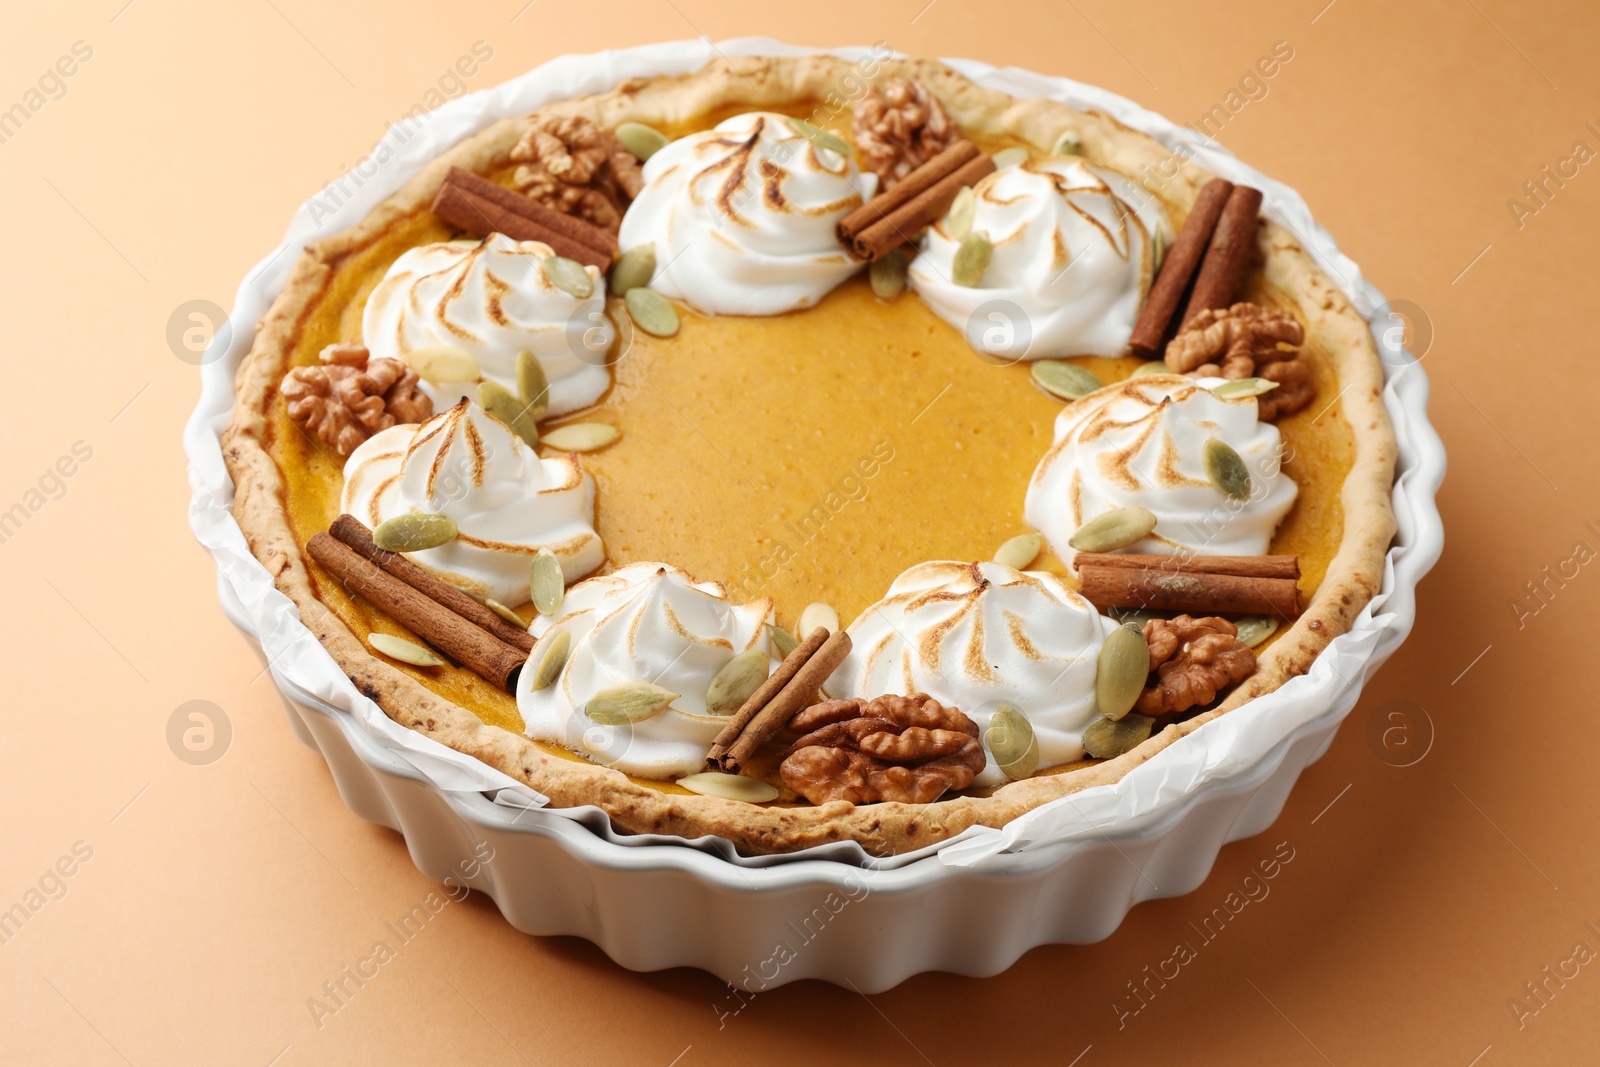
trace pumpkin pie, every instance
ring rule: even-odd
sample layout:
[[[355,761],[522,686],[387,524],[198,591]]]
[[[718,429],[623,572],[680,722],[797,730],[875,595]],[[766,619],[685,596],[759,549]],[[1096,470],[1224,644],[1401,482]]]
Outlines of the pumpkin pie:
[[[937,842],[1120,777],[1194,729],[1301,674],[1375,594],[1394,525],[1389,502],[1396,447],[1380,397],[1383,375],[1368,326],[1291,232],[1261,214],[1259,192],[1223,181],[1106,115],[984,89],[937,61],[815,57],[723,60],[693,74],[645,78],[495,123],[446,151],[355,227],[307,247],[242,366],[224,452],[236,486],[235,514],[255,554],[346,674],[395,721],[522,780],[560,806],[598,805],[626,832],[725,837],[746,853],[786,852],[841,839],[887,855]]]

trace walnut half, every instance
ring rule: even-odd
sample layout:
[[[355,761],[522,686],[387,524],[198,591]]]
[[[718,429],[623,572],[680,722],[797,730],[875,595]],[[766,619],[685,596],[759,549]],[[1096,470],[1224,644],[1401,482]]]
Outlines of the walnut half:
[[[1258,397],[1260,418],[1267,421],[1303,409],[1315,395],[1308,364],[1298,359],[1298,347],[1305,341],[1304,328],[1289,314],[1241,301],[1228,308],[1202,310],[1168,343],[1163,359],[1173,371],[1197,376],[1236,379],[1259,377],[1278,382],[1280,387]],[[1295,346],[1286,350],[1279,344]]]
[[[292,368],[280,386],[291,420],[313,437],[347,456],[371,435],[396,424],[422,422],[432,415],[432,400],[418,389],[419,376],[402,361],[389,358],[370,358],[367,348],[357,344],[334,344],[320,352],[321,365]]]
[[[612,132],[580,116],[545,116],[538,119],[509,154],[519,164],[512,177],[517,190],[549,207],[584,220],[613,234],[618,233],[623,212],[644,186],[639,163]]]
[[[882,801],[930,803],[949,791],[967,788],[986,763],[976,724],[955,707],[948,708],[923,693],[907,696],[883,695],[872,700],[830,699],[800,711],[788,726],[803,735],[782,762],[780,772],[786,785],[814,804],[840,799],[860,804]]]
[[[1143,632],[1150,651],[1151,669],[1159,674],[1158,684],[1144,690],[1136,702],[1134,710],[1145,716],[1170,715],[1212,702],[1220,690],[1253,674],[1258,664],[1254,652],[1237,638],[1234,624],[1220,617],[1195,617],[1181,615],[1171,620],[1155,619],[1146,622]]]
[[[961,132],[937,98],[918,82],[905,77],[890,77],[868,88],[854,106],[852,123],[854,140],[863,167],[876,173],[886,190],[961,138]]]

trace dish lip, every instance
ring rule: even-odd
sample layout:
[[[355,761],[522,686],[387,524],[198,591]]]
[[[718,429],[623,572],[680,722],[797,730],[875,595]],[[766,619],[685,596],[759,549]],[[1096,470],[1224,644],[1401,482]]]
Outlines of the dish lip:
[[[510,808],[479,793],[446,788],[368,730],[349,710],[329,704],[295,680],[297,663],[276,663],[270,670],[285,696],[331,714],[362,760],[431,785],[464,820],[496,829],[556,834],[591,863],[621,869],[677,868],[738,891],[872,879],[875,886],[928,884],[970,866],[987,874],[1032,871],[1036,863],[1059,862],[1086,844],[1082,833],[957,861],[946,850],[955,844],[1004,832],[967,833],[912,857],[889,857],[881,867],[797,853],[741,858],[738,863],[689,841],[634,841],[624,844],[583,821],[581,809]],[[1356,678],[1344,678],[1320,713],[1280,736],[1252,761],[1230,773],[1219,773],[1101,833],[1123,841],[1160,834],[1209,793],[1257,786],[1277,767],[1294,739],[1343,719],[1358,698],[1366,676],[1389,656],[1415,625],[1415,588],[1442,551],[1444,529],[1434,500],[1446,467],[1443,444],[1427,420],[1428,382],[1418,363],[1380,330],[1373,330],[1385,368],[1384,402],[1396,430],[1397,462],[1393,497],[1398,531],[1387,555],[1383,585],[1373,603],[1383,602],[1381,622],[1370,606],[1336,644],[1375,626],[1379,630]],[[233,582],[271,580],[250,552],[223,501],[231,504],[231,491],[219,444],[234,402],[232,373],[249,344],[252,324],[276,295],[296,245],[298,214],[283,243],[242,280],[226,334],[220,331],[202,359],[202,394],[184,434],[192,488],[191,525],[217,562],[225,606],[233,593],[230,617],[257,641],[261,640]],[[1323,227],[1315,223],[1299,194],[1240,162],[1216,144],[1112,93],[1072,81],[961,59],[942,61],[980,84],[1025,96],[1091,95],[1109,115],[1173,149],[1186,144],[1206,169],[1260,184],[1269,194],[1270,213],[1282,223],[1285,211],[1295,216],[1295,233],[1372,326],[1390,307]],[[554,66],[604,62],[626,55],[673,70],[721,56],[831,54],[856,60],[868,49],[798,49],[762,37],[722,42],[676,42],[586,56],[566,56],[521,75],[524,79]],[[1286,700],[1306,689],[1304,676],[1257,700]],[[445,113],[459,111],[480,92],[447,104],[422,120],[435,126]],[[343,676],[350,701],[364,700]],[[444,747],[417,735],[417,745]],[[1176,745],[1194,742],[1205,727]],[[257,575],[242,573],[252,563]]]

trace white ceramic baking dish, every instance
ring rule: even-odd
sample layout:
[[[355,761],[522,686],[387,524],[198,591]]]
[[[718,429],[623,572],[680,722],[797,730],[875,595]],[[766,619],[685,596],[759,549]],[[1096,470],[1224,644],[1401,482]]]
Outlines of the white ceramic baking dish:
[[[1402,349],[1389,306],[1313,220],[1298,194],[1241,164],[1215,144],[1109,93],[1068,81],[960,60],[947,61],[980,83],[1023,96],[1046,96],[1102,110],[1174,147],[1184,145],[1207,169],[1264,189],[1268,214],[1294,231],[1375,326],[1388,377],[1384,397],[1401,445],[1394,501],[1399,525],[1378,598],[1304,676],[1187,736],[1117,783],[1064,798],[999,832],[978,827],[945,845],[879,862],[846,845],[779,857],[740,858],[721,843],[618,834],[598,811],[540,808],[541,797],[467,758],[394,725],[344,678],[255,561],[227,510],[232,494],[218,445],[233,402],[232,380],[254,325],[277,294],[300,246],[354,222],[447,145],[503,115],[524,113],[546,100],[604,89],[628,77],[694,69],[719,56],[806,52],[770,40],[677,43],[563,59],[433,113],[369,175],[358,165],[337,200],[307,202],[283,243],[241,283],[231,321],[204,357],[203,394],[186,432],[194,497],[190,515],[197,535],[217,559],[223,608],[263,655],[297,736],[324,757],[349,808],[403,834],[418,869],[433,879],[466,884],[491,896],[513,927],[529,933],[581,935],[628,969],[697,966],[750,993],[802,978],[818,978],[876,993],[924,970],[994,975],[1037,944],[1091,942],[1108,936],[1136,902],[1187,893],[1203,881],[1223,844],[1259,833],[1272,823],[1301,770],[1325,751],[1368,677],[1407,636],[1415,617],[1415,585],[1438,558],[1444,536],[1434,498],[1446,467],[1443,447],[1426,418],[1428,382],[1417,360]]]

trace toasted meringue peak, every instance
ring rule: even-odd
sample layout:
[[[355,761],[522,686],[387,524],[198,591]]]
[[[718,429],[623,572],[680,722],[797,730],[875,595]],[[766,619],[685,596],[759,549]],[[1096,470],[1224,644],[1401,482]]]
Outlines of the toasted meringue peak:
[[[1045,535],[1062,559],[1072,559],[1068,541],[1081,524],[1113,508],[1139,505],[1158,516],[1152,535],[1127,549],[1140,554],[1257,555],[1268,552],[1274,532],[1296,499],[1298,486],[1281,468],[1282,442],[1277,426],[1259,420],[1255,398],[1221,399],[1210,390],[1220,379],[1195,380],[1175,375],[1151,375],[1127,379],[1067,406],[1056,419],[1054,444],[1035,470],[1025,497],[1025,521]],[[1243,501],[1229,498],[1208,478],[1204,458],[1206,441],[1214,437],[1236,450],[1251,474],[1251,496]]]
[[[998,703],[1012,703],[1028,717],[1039,743],[1041,769],[1082,758],[1081,731],[1097,717],[1094,686],[1099,647],[1116,625],[1051,574],[1019,571],[999,564],[934,561],[913,566],[896,579],[885,598],[862,613],[848,628],[854,650],[832,679],[840,695],[870,699],[879,695],[923,692],[964,712],[986,730]],[[1005,780],[991,758],[976,784],[993,786]]]
[[[988,175],[978,183],[970,231],[985,233],[994,250],[978,287],[961,286],[952,282],[952,265],[962,235],[947,233],[943,220],[929,228],[909,272],[909,282],[937,314],[965,332],[970,342],[991,355],[1031,359],[1076,355],[1122,355],[1153,277],[1153,238],[1158,231],[1169,246],[1173,237],[1172,225],[1155,199],[1122,174],[1069,157],[1035,157]],[[1005,303],[980,313],[980,307],[997,302]]]
[[[772,603],[765,599],[738,606],[730,604],[720,583],[697,583],[682,570],[661,563],[639,562],[581,583],[568,590],[559,617],[536,618],[530,630],[538,639],[529,663],[538,663],[553,636],[564,631],[572,635],[567,664],[553,685],[533,691],[534,669],[522,670],[516,696],[528,737],[561,745],[624,773],[653,778],[676,778],[702,771],[710,746],[729,719],[706,713],[705,695],[714,675],[735,654],[754,648],[766,648],[764,626],[772,618]],[[600,725],[583,714],[587,701],[604,688],[644,681],[679,695],[664,711],[643,721],[623,726]]]
[[[372,356],[405,359],[409,352],[439,346],[454,346],[475,357],[483,377],[516,392],[516,363],[519,352],[530,351],[539,359],[550,385],[549,415],[561,415],[597,402],[610,383],[606,360],[616,331],[605,314],[605,276],[594,267],[585,267],[595,285],[592,294],[583,300],[553,286],[541,265],[555,254],[546,244],[493,234],[479,242],[458,241],[416,247],[399,256],[369,298],[363,314],[362,337]],[[421,385],[440,411],[475,393],[476,382],[425,382]]]
[[[371,527],[404,513],[448,514],[460,531],[454,542],[406,555],[469,593],[514,606],[528,601],[531,558],[543,547],[556,555],[569,582],[599,567],[605,552],[593,525],[595,486],[572,455],[543,460],[506,426],[466,400],[424,423],[398,425],[373,436],[355,450],[345,464],[341,508]]]
[[[730,117],[712,130],[684,136],[656,152],[644,166],[645,187],[626,210],[618,239],[623,250],[654,242],[659,267],[650,287],[708,314],[771,315],[813,305],[862,265],[848,255],[836,236],[836,224],[875,191],[876,176],[862,174],[849,157],[815,145],[783,115],[755,112]]]

